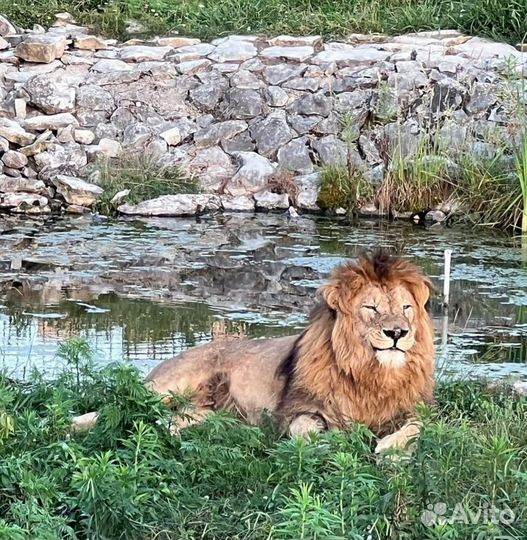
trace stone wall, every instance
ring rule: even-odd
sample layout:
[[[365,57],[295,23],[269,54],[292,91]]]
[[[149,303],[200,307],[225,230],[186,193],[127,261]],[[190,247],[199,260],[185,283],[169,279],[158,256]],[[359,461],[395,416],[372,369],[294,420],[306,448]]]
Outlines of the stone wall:
[[[119,211],[126,214],[177,215],[212,209],[239,210],[289,208],[289,195],[270,190],[268,181],[283,172],[294,176],[297,206],[304,210],[317,210],[318,169],[328,165],[351,166],[372,183],[381,183],[389,165],[385,154],[400,151],[408,160],[417,153],[423,142],[439,136],[440,143],[454,152],[464,150],[489,157],[518,134],[512,121],[514,107],[525,104],[526,56],[511,46],[465,36],[454,31],[426,32],[396,37],[351,35],[347,43],[325,42],[319,37],[278,37],[232,36],[205,43],[182,37],[159,38],[149,42],[134,41],[121,44],[99,38],[63,17],[48,31],[19,32],[7,20],[0,20],[0,151],[3,169],[0,178],[0,210],[36,214],[65,210],[77,212],[91,206],[101,193],[92,164],[101,158],[154,157],[161,166],[177,167],[198,178],[203,194],[169,196],[137,205],[121,204]]]

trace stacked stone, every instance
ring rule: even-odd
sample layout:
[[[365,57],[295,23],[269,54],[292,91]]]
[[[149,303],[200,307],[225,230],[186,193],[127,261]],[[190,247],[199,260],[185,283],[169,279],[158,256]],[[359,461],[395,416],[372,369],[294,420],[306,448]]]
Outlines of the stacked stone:
[[[318,170],[329,165],[352,167],[373,183],[381,183],[387,168],[386,149],[411,159],[436,128],[442,144],[451,149],[469,148],[474,152],[490,157],[497,152],[496,135],[509,140],[509,116],[502,89],[503,74],[514,75],[519,87],[527,73],[526,55],[510,46],[461,35],[455,31],[427,32],[396,37],[352,35],[347,42],[324,43],[320,36],[261,38],[254,36],[232,36],[204,43],[192,38],[168,37],[145,42],[134,40],[121,44],[95,36],[63,14],[49,30],[18,31],[8,20],[0,18],[0,146],[2,169],[0,176],[0,210],[35,214],[61,210],[80,211],[91,206],[103,191],[87,181],[94,162],[101,158],[148,156],[157,160],[160,166],[177,167],[199,180],[203,194],[170,196],[136,205],[121,204],[119,211],[125,214],[177,215],[217,209],[242,210],[287,208],[291,203],[287,194],[275,193],[269,188],[269,180],[288,173],[296,185],[295,205],[304,210],[317,210]]]

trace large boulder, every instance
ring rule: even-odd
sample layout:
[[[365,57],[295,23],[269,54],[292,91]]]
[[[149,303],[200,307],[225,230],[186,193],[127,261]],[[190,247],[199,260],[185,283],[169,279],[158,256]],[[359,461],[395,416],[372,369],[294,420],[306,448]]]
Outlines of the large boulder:
[[[86,207],[90,207],[96,202],[103,192],[102,188],[76,177],[64,175],[57,175],[52,180],[53,184],[59,193],[68,204]]]
[[[193,215],[212,210],[217,210],[221,208],[221,200],[217,195],[197,194],[178,194],[161,196],[155,199],[144,201],[135,205],[125,204],[118,207],[119,212],[126,215],[155,216],[159,217],[182,216]]]
[[[56,59],[60,59],[64,53],[67,42],[64,34],[54,33],[47,33],[43,34],[36,34],[28,35],[22,42],[18,44],[15,50],[15,55],[25,61],[37,63],[51,63]]]

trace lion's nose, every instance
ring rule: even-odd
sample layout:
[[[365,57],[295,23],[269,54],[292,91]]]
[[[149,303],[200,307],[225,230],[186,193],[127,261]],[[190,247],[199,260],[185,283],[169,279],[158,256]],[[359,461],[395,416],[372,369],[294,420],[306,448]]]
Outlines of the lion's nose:
[[[392,339],[395,342],[399,339],[407,335],[409,330],[398,327],[390,329],[383,329],[383,333],[388,337]]]

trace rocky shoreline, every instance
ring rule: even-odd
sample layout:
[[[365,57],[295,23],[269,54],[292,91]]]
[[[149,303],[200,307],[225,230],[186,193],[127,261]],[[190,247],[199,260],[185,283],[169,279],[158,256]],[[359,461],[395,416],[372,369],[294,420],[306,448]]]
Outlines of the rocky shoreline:
[[[380,185],[391,166],[388,156],[418,157],[421,146],[435,139],[454,156],[465,152],[490,158],[519,138],[513,107],[525,104],[525,78],[527,74],[527,55],[510,46],[460,34],[454,31],[426,32],[401,36],[352,35],[347,43],[325,42],[318,36],[301,37],[281,36],[270,39],[253,36],[232,36],[203,43],[196,39],[173,36],[145,42],[134,40],[121,44],[95,36],[62,13],[52,28],[21,31],[4,18],[0,19],[0,211],[36,215],[63,212],[83,213],[103,195],[95,165],[99,160],[155,159],[160,167],[175,167],[197,180],[200,194],[173,194],[137,204],[126,204],[126,193],[114,200],[121,215],[173,216],[220,210],[239,211],[286,209],[293,205],[302,211],[316,211],[321,170],[332,165],[352,168],[373,185]],[[276,187],[285,174],[294,191]],[[383,210],[369,204],[364,211],[373,215]]]

